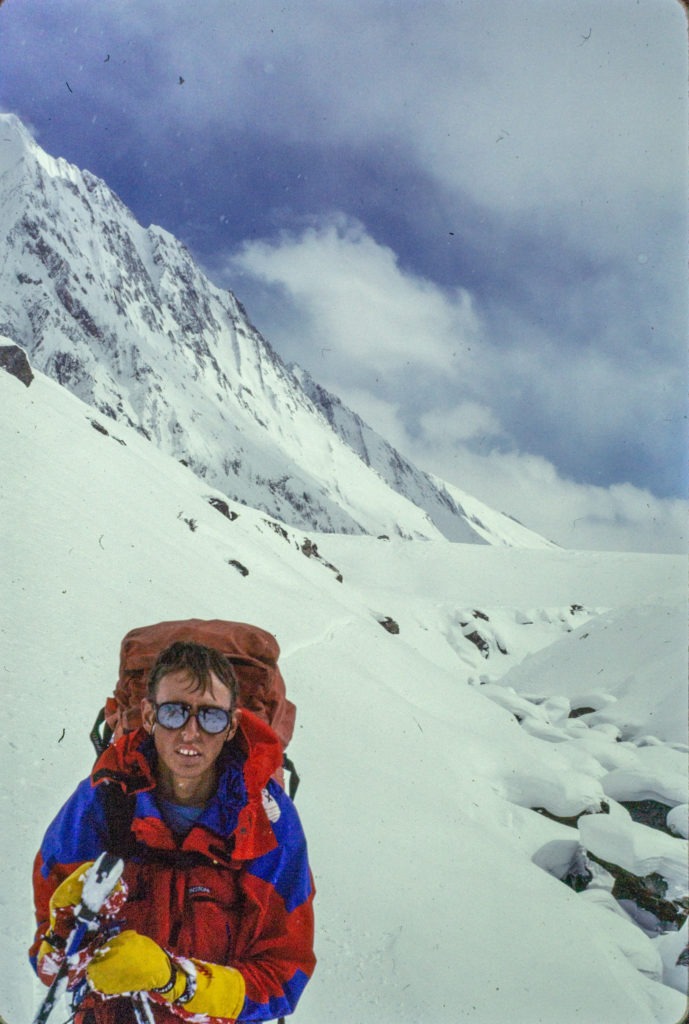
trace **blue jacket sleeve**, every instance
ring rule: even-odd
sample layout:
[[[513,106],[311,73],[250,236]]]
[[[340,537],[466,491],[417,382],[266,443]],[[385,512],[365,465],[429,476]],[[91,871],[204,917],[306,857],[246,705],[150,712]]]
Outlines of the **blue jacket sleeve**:
[[[101,787],[93,788],[89,779],[85,779],[77,788],[48,827],[34,862],[33,875],[34,904],[37,930],[29,954],[32,965],[36,970],[36,957],[40,944],[48,929],[50,897],[62,880],[81,864],[95,859],[105,849],[107,832],[104,801]]]

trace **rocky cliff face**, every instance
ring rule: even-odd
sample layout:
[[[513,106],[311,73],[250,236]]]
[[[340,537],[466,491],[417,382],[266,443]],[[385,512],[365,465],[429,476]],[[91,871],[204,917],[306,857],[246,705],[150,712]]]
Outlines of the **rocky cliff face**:
[[[402,536],[541,546],[548,542],[527,530],[516,540],[512,522],[489,509],[490,528],[480,530],[459,499],[440,482],[416,469],[359,419],[302,372],[288,368],[251,323],[236,296],[211,284],[183,245],[160,227],[143,228],[103,181],[43,152],[13,114],[0,116],[0,200],[3,260],[0,264],[0,332],[24,348],[32,364],[109,417],[126,422],[229,497],[264,510],[290,524],[323,531],[384,533]]]

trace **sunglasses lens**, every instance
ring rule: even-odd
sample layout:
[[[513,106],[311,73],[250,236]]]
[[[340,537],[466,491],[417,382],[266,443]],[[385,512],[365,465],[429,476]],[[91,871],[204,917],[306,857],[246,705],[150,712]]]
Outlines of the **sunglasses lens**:
[[[177,729],[182,727],[188,720],[190,711],[189,707],[181,703],[167,702],[157,706],[157,711],[156,718],[160,725],[168,729]]]
[[[216,734],[225,730],[228,726],[230,722],[230,713],[224,709],[215,707],[200,707],[197,714],[199,724],[203,730],[211,734]]]
[[[185,725],[190,718],[191,708],[182,702],[165,702],[156,706],[156,719],[162,727],[172,730],[178,729]],[[210,706],[203,706],[198,709],[196,715],[199,726],[206,732],[210,734],[219,734],[229,727],[232,713],[222,708]]]

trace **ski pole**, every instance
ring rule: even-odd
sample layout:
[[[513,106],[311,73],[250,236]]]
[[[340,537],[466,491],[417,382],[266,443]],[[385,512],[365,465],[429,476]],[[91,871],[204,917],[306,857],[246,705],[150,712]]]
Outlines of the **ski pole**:
[[[45,1024],[49,1017],[58,999],[66,989],[70,958],[81,946],[87,933],[97,930],[99,914],[107,898],[114,889],[124,869],[124,861],[104,851],[85,873],[80,902],[75,909],[75,925],[66,944],[64,959],[43,1000],[37,1011],[33,1024]]]
[[[145,992],[139,992],[132,994],[131,999],[137,1024],[155,1024],[155,1019],[153,1015],[148,997]]]

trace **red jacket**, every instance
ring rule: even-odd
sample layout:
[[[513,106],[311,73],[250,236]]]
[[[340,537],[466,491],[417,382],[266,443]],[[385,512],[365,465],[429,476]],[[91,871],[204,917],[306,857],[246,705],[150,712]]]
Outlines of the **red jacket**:
[[[243,974],[247,996],[239,1020],[270,1020],[292,1012],[316,964],[313,949],[313,887],[304,835],[293,803],[272,777],[282,763],[281,747],[273,731],[254,715],[243,710],[239,731],[222,755],[217,790],[197,823],[180,842],[164,823],[155,801],[154,750],[149,736],[142,730],[128,734],[108,748],[98,760],[89,779],[81,783],[47,830],[34,866],[34,893],[38,927],[31,955],[35,967],[37,949],[48,928],[48,901],[56,886],[78,865],[94,858],[108,846],[108,785],[118,785],[135,799],[131,829],[136,840],[125,858],[124,877],[129,897],[114,923],[115,930],[133,929],[148,936],[172,954],[235,967]],[[104,999],[90,991],[79,1007],[85,1021],[93,1010],[98,1024],[113,1024],[132,1017],[121,999]],[[176,1008],[151,1004],[157,1021],[180,1024]]]

